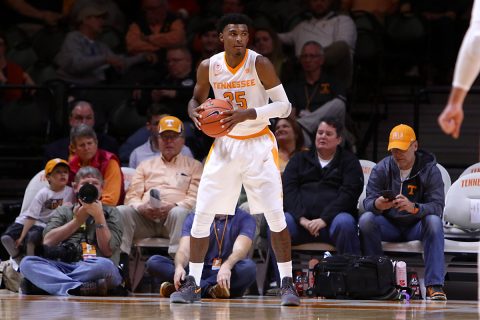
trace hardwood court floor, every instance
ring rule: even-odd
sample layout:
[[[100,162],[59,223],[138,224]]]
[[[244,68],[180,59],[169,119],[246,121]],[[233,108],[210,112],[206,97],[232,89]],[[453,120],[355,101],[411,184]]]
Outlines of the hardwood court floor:
[[[280,307],[278,298],[250,296],[242,299],[228,300],[215,300],[207,299],[202,302],[189,305],[170,304],[169,300],[152,295],[138,295],[131,297],[64,297],[42,296],[23,296],[4,290],[0,290],[0,319],[143,319],[156,319],[195,320],[199,319],[214,320],[243,319],[257,320],[270,319],[332,319],[336,320],[351,319],[393,319],[398,320],[407,319],[456,320],[479,319],[477,301],[453,301],[443,302],[421,301],[404,302],[333,300],[303,299],[301,307]]]

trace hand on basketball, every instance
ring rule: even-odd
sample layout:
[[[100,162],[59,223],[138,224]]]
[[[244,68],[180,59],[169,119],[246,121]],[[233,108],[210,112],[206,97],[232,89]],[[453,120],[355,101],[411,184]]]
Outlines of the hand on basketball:
[[[450,135],[456,139],[459,137],[461,127],[464,117],[463,109],[461,105],[452,104],[448,104],[438,118],[438,123],[441,128],[445,134]]]
[[[231,271],[228,267],[225,266],[225,264],[222,264],[217,275],[217,285],[218,283],[220,287],[230,289],[230,285]]]
[[[221,115],[228,116],[220,121],[223,127],[227,129],[227,132],[230,132],[234,127],[237,124],[250,119],[251,120],[256,119],[257,115],[255,109],[236,109],[238,110],[226,111],[222,111]]]
[[[175,269],[174,278],[174,283],[176,290],[178,290],[181,284],[181,280],[182,281],[185,279],[186,273],[185,269],[183,267],[179,266],[178,265]]]
[[[201,130],[201,124],[199,120],[201,117],[200,111],[206,110],[203,104],[195,108],[188,108],[188,114],[197,128],[197,129]],[[210,97],[207,101],[211,100]]]

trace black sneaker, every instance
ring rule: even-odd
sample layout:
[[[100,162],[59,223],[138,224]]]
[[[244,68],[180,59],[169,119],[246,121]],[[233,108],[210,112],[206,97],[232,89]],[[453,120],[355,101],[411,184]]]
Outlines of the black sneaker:
[[[296,290],[293,284],[293,282],[292,277],[285,277],[282,279],[281,294],[281,305],[284,306],[299,306],[300,304],[300,299]]]
[[[170,303],[192,303],[201,300],[201,287],[197,286],[195,280],[194,276],[186,276],[185,279],[179,288],[178,291],[174,292],[170,295]]]
[[[95,281],[84,282],[82,285],[70,291],[69,293],[73,295],[86,296],[106,296],[108,291],[107,281],[103,278],[102,278]]]
[[[22,278],[20,282],[20,290],[22,294],[27,295],[49,295],[49,293],[38,287],[31,282],[27,279],[26,278]]]

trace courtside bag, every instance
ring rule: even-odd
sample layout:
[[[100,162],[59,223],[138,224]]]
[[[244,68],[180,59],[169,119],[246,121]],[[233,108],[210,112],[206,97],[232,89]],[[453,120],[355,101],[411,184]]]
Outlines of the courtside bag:
[[[314,286],[311,290],[310,294],[314,296],[339,299],[371,299],[392,300],[398,298],[398,291],[395,285],[395,276],[392,262],[388,257],[382,256],[362,256],[334,255],[321,259],[314,269]]]

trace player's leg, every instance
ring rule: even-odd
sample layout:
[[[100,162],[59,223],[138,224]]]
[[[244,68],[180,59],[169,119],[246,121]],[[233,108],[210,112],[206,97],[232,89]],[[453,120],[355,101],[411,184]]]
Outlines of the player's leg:
[[[177,303],[187,303],[200,300],[200,281],[203,269],[205,256],[208,249],[209,242],[210,230],[215,214],[234,214],[237,200],[240,193],[241,183],[238,167],[235,163],[235,159],[232,159],[224,139],[217,139],[212,149],[204,168],[197,195],[196,211],[191,231],[190,244],[189,275],[186,277],[185,282],[177,292],[171,295],[170,301]]]
[[[292,276],[291,240],[283,210],[282,184],[278,167],[275,161],[276,151],[275,140],[267,135],[257,140],[256,150],[249,150],[249,154],[255,155],[250,161],[248,167],[243,176],[243,182],[252,213],[259,213],[264,212],[265,217],[271,232],[271,241],[272,247],[277,258],[277,264],[282,284],[282,305],[299,305],[300,301],[297,293],[293,285]]]

